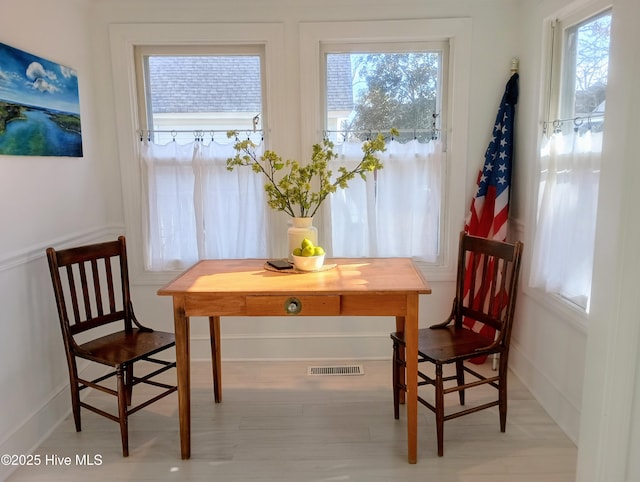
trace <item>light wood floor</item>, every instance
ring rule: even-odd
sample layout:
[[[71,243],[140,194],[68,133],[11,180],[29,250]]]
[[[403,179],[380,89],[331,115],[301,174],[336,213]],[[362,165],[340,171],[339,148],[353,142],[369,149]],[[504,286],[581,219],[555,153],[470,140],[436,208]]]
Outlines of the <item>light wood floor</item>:
[[[360,376],[308,376],[306,367],[325,363],[295,362],[227,362],[223,364],[223,403],[214,406],[209,362],[194,362],[192,370],[192,459],[180,460],[176,393],[132,416],[130,420],[130,457],[122,458],[118,425],[85,410],[82,415],[83,431],[76,434],[70,415],[35,452],[43,459],[40,467],[23,467],[12,474],[8,481],[201,481],[266,482],[347,481],[388,482],[411,481],[455,482],[571,482],[575,480],[576,448],[515,377],[511,377],[507,433],[500,433],[497,410],[491,409],[445,423],[444,458],[435,455],[435,432],[433,415],[425,407],[419,406],[418,464],[409,465],[406,460],[406,421],[402,407],[400,421],[393,420],[390,361],[363,362],[365,374]],[[45,464],[45,457],[71,457],[71,466]],[[91,393],[91,400],[104,399],[106,407],[115,407],[114,398],[100,393]],[[84,455],[91,461],[101,460],[100,465],[78,465],[75,457]],[[472,391],[467,394],[468,404],[484,395],[472,396]],[[482,369],[490,369],[488,362]]]

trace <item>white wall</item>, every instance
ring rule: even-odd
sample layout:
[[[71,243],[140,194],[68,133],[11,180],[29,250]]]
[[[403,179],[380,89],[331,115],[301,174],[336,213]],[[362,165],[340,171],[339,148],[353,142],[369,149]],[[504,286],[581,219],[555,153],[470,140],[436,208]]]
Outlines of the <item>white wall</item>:
[[[117,159],[103,155],[99,129],[94,113],[100,109],[95,102],[93,62],[88,11],[82,2],[71,0],[24,2],[20,0],[3,0],[0,18],[0,42],[73,68],[78,71],[84,158],[0,156],[0,225],[2,229],[0,240],[0,355],[0,453],[27,453],[69,410],[68,376],[44,251],[48,245],[59,246],[94,240],[121,230],[122,224]],[[1,481],[10,467],[0,466]],[[111,172],[116,165],[116,176]]]
[[[131,141],[117,136],[108,28],[110,23],[258,21],[284,22],[288,56],[297,56],[298,21],[345,20],[433,17],[470,17],[473,25],[468,151],[466,206],[469,202],[513,56],[520,56],[521,92],[518,110],[517,152],[513,193],[514,236],[526,241],[525,285],[531,232],[535,163],[541,94],[544,19],[571,3],[566,0],[456,0],[339,1],[235,0],[213,2],[152,0],[4,0],[0,26],[0,41],[73,67],[79,72],[84,149],[84,159],[0,156],[0,210],[4,236],[0,242],[0,317],[4,331],[0,344],[4,362],[0,368],[0,453],[25,453],[37,444],[68,410],[67,376],[43,251],[47,245],[59,246],[110,237],[123,230],[124,211],[117,144]],[[638,436],[628,427],[639,425],[637,362],[637,299],[633,292],[639,234],[633,211],[622,209],[638,205],[638,166],[633,164],[631,121],[614,133],[617,148],[609,147],[611,171],[603,173],[601,213],[608,221],[599,232],[592,317],[588,324],[569,310],[562,310],[525,288],[519,299],[511,367],[573,440],[580,440],[579,480],[639,480],[637,463],[634,467],[627,448],[639,449]],[[337,357],[388,356],[389,320],[328,320],[320,325],[312,320],[242,319],[224,325],[224,358]],[[632,84],[640,72],[637,49],[626,49],[611,66],[612,92],[608,101],[609,114],[624,114],[621,119],[630,121],[639,108]],[[157,320],[156,326],[172,329],[170,300],[157,297],[158,285],[135,285],[133,295],[140,318]],[[444,316],[449,308],[452,281],[433,282],[433,294],[421,300],[421,324]],[[616,38],[625,45],[638,45],[637,27],[632,22],[639,17],[637,0],[614,0],[621,13]],[[193,322],[194,356],[208,357],[206,323]],[[299,99],[299,71],[295,68],[285,74],[293,99]],[[605,398],[599,383],[603,379],[616,390]],[[290,339],[300,340],[298,351],[281,348]],[[596,381],[583,385],[583,373],[597,374]],[[299,111],[294,104],[286,107],[289,115],[299,120]],[[626,287],[627,299],[616,297],[616,287]],[[319,339],[333,348],[313,351]],[[623,253],[632,264],[620,262]]]

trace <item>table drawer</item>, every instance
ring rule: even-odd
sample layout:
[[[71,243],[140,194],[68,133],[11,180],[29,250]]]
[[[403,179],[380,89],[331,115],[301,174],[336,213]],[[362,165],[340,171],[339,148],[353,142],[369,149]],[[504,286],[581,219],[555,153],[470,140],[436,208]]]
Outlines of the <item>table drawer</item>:
[[[303,316],[340,315],[340,295],[304,295],[300,296],[288,295],[257,295],[255,296],[247,296],[246,301],[247,315],[252,316],[296,315]]]

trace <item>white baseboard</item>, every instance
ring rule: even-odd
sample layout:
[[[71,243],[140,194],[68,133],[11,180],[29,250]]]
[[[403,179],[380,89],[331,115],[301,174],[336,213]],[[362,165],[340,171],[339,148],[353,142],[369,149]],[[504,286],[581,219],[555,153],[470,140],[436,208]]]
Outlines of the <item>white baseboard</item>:
[[[392,346],[389,335],[390,331],[385,333],[375,332],[341,333],[305,333],[265,335],[258,336],[246,335],[235,335],[221,336],[221,356],[223,360],[235,361],[262,360],[280,361],[287,360],[360,360],[391,359]],[[191,337],[191,360],[211,360],[210,340],[208,336]]]

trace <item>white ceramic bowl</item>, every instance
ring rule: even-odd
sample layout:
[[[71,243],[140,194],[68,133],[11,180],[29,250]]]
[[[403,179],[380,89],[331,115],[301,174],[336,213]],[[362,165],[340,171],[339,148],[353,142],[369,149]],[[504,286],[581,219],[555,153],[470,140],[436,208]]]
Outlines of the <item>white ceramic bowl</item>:
[[[295,268],[301,271],[317,271],[323,266],[325,255],[313,256],[308,257],[302,256],[297,256],[292,254],[294,264]]]

